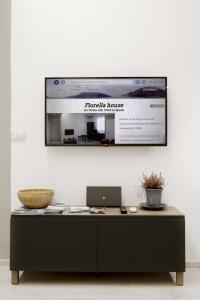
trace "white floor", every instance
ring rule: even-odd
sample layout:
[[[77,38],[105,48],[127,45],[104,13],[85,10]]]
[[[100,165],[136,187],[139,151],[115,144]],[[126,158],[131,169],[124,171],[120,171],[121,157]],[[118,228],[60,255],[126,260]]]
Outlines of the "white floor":
[[[105,300],[133,300],[167,300],[169,299],[200,300],[200,268],[188,268],[185,274],[185,281],[184,286],[180,287],[175,285],[169,274],[146,274],[142,273],[122,274],[102,274],[99,278],[94,274],[78,274],[56,273],[23,273],[20,278],[20,285],[10,285],[10,272],[7,266],[0,266],[0,300],[10,300],[14,299],[19,300],[30,300],[34,299],[41,300]]]

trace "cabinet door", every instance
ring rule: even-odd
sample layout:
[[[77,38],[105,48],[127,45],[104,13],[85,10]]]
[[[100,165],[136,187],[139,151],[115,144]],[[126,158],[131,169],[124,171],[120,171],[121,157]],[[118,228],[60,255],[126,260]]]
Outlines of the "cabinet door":
[[[184,218],[168,217],[128,217],[112,217],[102,218],[98,220],[98,242],[99,246],[98,257],[98,272],[154,272],[185,271],[185,241]]]
[[[42,216],[44,217],[21,216],[15,217],[14,215],[11,219],[11,251],[10,256],[11,270],[24,270],[47,271],[82,271],[89,272],[96,271],[97,255],[97,246],[96,223],[95,218],[91,218],[86,216],[82,217],[74,216],[69,217],[61,216]]]

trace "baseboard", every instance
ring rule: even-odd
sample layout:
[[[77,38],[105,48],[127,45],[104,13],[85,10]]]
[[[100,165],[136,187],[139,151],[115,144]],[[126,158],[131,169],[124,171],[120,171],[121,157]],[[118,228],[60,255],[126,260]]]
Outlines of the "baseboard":
[[[196,261],[192,262],[186,262],[186,267],[189,268],[200,268],[200,262],[194,262]]]
[[[9,266],[9,259],[0,259],[0,266]]]
[[[186,262],[186,268],[200,268],[200,262],[192,261],[194,262]],[[9,259],[0,259],[0,266],[9,266]]]

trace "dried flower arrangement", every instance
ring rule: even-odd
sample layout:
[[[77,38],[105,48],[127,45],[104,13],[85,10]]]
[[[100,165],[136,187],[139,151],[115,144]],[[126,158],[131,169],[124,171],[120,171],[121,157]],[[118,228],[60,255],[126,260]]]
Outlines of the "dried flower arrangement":
[[[141,184],[142,188],[156,189],[160,189],[163,188],[165,183],[165,179],[163,178],[161,172],[159,175],[155,174],[152,172],[150,176],[143,174],[143,180],[141,180],[142,186]]]

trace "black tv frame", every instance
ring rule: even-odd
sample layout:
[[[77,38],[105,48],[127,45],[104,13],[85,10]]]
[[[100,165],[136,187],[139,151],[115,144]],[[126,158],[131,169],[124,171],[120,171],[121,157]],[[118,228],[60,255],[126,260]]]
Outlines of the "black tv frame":
[[[167,127],[167,105],[168,101],[167,92],[167,76],[136,76],[130,77],[132,76],[126,77],[76,77],[62,77],[55,76],[57,77],[45,77],[45,128],[45,146],[52,147],[67,147],[65,146],[74,147],[82,147],[89,146],[102,147],[125,146],[133,146],[131,147],[140,146],[163,146],[167,146],[168,136],[167,137],[168,132]],[[46,81],[49,79],[99,79],[164,79],[165,81],[166,96],[165,101],[165,143],[163,144],[48,144],[47,141],[47,126],[46,121],[47,105],[46,101],[47,99],[46,94],[47,96],[47,88]]]

